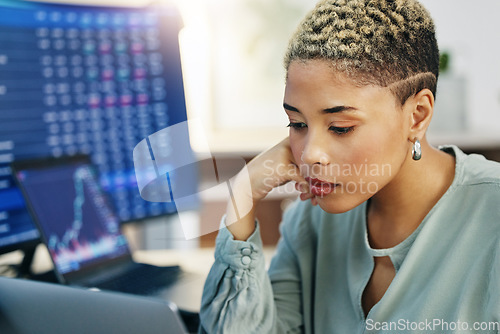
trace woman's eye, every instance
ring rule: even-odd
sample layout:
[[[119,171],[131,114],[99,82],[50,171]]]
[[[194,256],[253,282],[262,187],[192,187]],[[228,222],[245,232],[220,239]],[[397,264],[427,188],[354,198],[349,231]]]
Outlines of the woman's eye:
[[[298,130],[302,129],[308,126],[304,123],[300,122],[290,122],[287,127],[294,128],[292,129]]]
[[[354,130],[354,126],[348,127],[332,127],[334,126],[330,127],[330,130],[337,134],[342,135],[346,134]]]

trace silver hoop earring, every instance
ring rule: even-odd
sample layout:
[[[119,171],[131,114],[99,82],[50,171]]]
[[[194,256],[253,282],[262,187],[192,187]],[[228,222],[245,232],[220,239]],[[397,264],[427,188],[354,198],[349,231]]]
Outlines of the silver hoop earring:
[[[421,159],[422,155],[421,145],[419,140],[417,139],[414,140],[412,151],[412,156],[413,160],[417,161]]]

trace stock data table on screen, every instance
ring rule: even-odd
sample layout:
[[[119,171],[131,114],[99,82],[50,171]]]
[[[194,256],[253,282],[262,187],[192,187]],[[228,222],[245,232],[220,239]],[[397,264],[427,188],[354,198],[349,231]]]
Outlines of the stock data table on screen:
[[[0,0],[0,246],[37,238],[38,234],[27,212],[23,199],[10,174],[9,163],[15,159],[45,156],[72,155],[78,153],[90,154],[100,173],[100,184],[111,196],[118,215],[122,222],[176,212],[174,203],[155,203],[143,201],[137,189],[132,152],[138,142],[157,131],[186,120],[186,111],[178,41],[178,33],[182,24],[177,10],[171,6],[161,5],[138,8],[84,7]],[[194,175],[188,183],[182,186],[196,188],[198,176]],[[174,144],[174,138],[167,138],[167,147]]]

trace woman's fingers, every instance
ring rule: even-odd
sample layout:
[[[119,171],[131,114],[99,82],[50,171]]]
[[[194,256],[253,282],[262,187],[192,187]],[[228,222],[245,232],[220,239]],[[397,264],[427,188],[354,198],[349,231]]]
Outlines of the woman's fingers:
[[[295,185],[296,190],[300,191],[301,193],[299,197],[302,201],[311,200],[311,204],[314,206],[318,205],[317,199],[316,196],[309,192],[309,185],[307,182],[303,183],[298,183],[298,181]]]
[[[309,186],[308,182],[304,180],[305,181],[300,182],[296,182],[295,185],[295,189],[300,192],[303,193],[308,193],[309,191]]]
[[[299,196],[302,201],[308,200],[314,198],[315,196],[309,193],[301,193],[300,196]]]

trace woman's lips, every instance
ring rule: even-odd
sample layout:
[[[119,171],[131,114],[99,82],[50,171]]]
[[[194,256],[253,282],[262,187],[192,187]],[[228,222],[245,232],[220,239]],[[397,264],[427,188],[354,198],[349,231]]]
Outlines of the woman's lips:
[[[309,183],[310,187],[310,192],[314,195],[318,197],[322,197],[327,195],[333,192],[338,185],[338,184],[329,182],[314,178],[306,177],[305,180]]]

